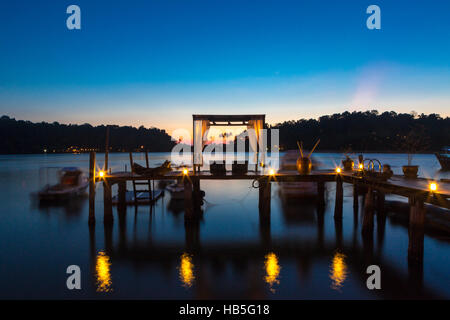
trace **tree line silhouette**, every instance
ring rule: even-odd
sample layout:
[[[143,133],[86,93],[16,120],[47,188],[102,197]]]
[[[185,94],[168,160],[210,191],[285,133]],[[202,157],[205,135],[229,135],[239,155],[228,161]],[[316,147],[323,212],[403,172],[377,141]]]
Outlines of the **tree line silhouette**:
[[[390,152],[403,152],[408,153],[437,151],[444,145],[450,144],[450,117],[443,118],[439,114],[419,115],[414,112],[408,113],[397,113],[393,111],[380,113],[376,110],[361,112],[346,112],[323,116],[318,119],[302,119],[295,121],[287,121],[269,127],[279,129],[280,139],[280,145],[282,149],[297,149],[297,141],[303,141],[303,145],[307,149],[312,147],[319,137],[321,140],[318,150],[327,151],[333,151]]]
[[[305,119],[287,121],[273,125],[264,125],[268,129],[279,129],[281,150],[297,149],[297,141],[302,141],[305,149],[311,148],[319,137],[321,141],[318,150],[327,151],[347,151],[351,150],[365,152],[373,151],[386,152],[426,152],[437,151],[444,145],[450,145],[450,117],[444,118],[437,114],[397,113],[393,111],[380,113],[375,110],[362,112],[346,112],[323,116],[318,119]],[[25,153],[66,152],[72,147],[76,147],[81,152],[90,150],[105,151],[106,125],[92,126],[88,124],[78,125],[42,122],[37,124],[29,121],[16,120],[3,115],[0,119],[0,154]],[[171,151],[175,143],[165,131],[157,128],[151,128],[110,125],[110,151],[117,152],[144,150],[151,152]]]
[[[62,152],[68,152],[77,151],[82,152],[91,150],[100,151],[105,151],[106,133],[106,125],[94,126],[88,124],[78,125],[68,124],[61,124],[57,122],[49,123],[44,122],[38,123],[13,119],[3,115],[0,119],[0,153],[5,154],[25,153]],[[157,128],[151,128],[110,125],[109,130],[110,152],[116,152],[146,150],[150,152],[158,152],[169,151],[174,147],[175,143],[165,131]]]

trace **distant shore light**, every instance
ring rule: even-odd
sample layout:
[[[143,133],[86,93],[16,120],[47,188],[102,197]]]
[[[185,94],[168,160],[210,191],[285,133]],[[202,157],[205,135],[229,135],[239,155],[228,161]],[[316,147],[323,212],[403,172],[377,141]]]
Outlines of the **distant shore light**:
[[[341,173],[341,168],[339,167],[337,167],[336,170],[337,173]]]

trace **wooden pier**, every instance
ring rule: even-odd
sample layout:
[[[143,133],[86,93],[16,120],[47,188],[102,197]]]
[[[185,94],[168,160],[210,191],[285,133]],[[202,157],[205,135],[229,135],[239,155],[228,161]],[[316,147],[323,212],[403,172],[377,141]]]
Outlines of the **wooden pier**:
[[[423,249],[424,229],[426,209],[423,203],[427,203],[444,208],[450,209],[450,183],[442,181],[435,181],[438,185],[437,190],[431,191],[429,186],[432,181],[423,178],[407,179],[402,176],[393,176],[387,181],[370,177],[355,175],[356,171],[338,173],[333,170],[314,171],[307,175],[301,175],[294,171],[285,171],[273,174],[266,174],[258,172],[252,172],[237,175],[229,172],[223,175],[212,175],[211,173],[198,171],[185,174],[181,171],[173,171],[163,175],[139,175],[129,172],[121,172],[106,174],[102,177],[97,176],[95,170],[95,153],[91,153],[90,163],[89,220],[90,224],[95,223],[95,183],[103,183],[104,215],[104,223],[109,224],[113,222],[112,186],[118,184],[118,211],[123,211],[126,206],[125,200],[126,186],[127,181],[148,180],[182,180],[185,187],[184,201],[186,221],[201,217],[201,195],[200,188],[201,180],[235,180],[244,180],[253,181],[252,185],[259,190],[259,206],[260,218],[270,224],[270,214],[271,184],[283,182],[313,182],[317,183],[319,203],[324,203],[325,183],[336,183],[336,188],[334,218],[338,221],[342,219],[343,195],[343,183],[353,184],[354,196],[353,206],[358,210],[358,190],[367,190],[364,199],[362,230],[363,237],[371,237],[374,229],[374,214],[375,210],[378,216],[384,215],[384,202],[386,193],[407,197],[410,206],[409,223],[409,240],[408,257],[410,262],[422,262],[423,256]]]

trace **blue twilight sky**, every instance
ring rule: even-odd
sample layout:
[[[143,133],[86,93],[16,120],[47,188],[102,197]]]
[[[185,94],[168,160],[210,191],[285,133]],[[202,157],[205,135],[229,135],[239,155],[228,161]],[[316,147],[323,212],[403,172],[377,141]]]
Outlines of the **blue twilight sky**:
[[[1,0],[0,5],[0,114],[35,121],[57,121],[65,123],[79,123],[157,126],[171,131],[179,127],[191,129],[191,113],[267,113],[267,122],[316,117],[337,112],[373,109],[450,115],[450,0],[409,1],[397,0],[303,0],[290,1],[240,0],[113,0],[60,0],[46,1]],[[67,30],[66,25],[66,7],[75,3],[81,7],[81,30]],[[376,3],[381,9],[381,30],[367,30],[366,25],[366,7]]]

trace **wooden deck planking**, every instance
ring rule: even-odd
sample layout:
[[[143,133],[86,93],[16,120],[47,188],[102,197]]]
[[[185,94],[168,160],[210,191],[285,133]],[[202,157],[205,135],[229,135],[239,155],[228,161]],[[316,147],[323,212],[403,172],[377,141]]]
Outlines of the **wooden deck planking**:
[[[353,184],[369,186],[383,192],[408,197],[417,197],[421,198],[426,202],[449,209],[450,209],[450,183],[441,181],[435,181],[438,185],[438,190],[434,192],[430,192],[429,187],[430,182],[435,180],[421,178],[411,179],[407,179],[402,176],[395,175],[390,179],[386,181],[378,180],[371,178],[355,176],[349,172],[343,172],[339,174],[342,178],[343,182]],[[196,177],[200,180],[253,180],[268,179],[272,182],[330,182],[337,181],[337,174],[332,170],[322,170],[318,171],[313,171],[307,175],[301,175],[294,171],[286,171],[278,172],[274,175],[270,175],[252,172],[237,175],[227,171],[225,175],[214,175],[207,171],[196,173],[189,172],[188,178]],[[170,180],[181,179],[187,176],[180,171],[173,171],[164,175],[139,175],[128,172],[120,172],[111,174],[104,178],[111,184],[113,184],[125,181],[154,179],[152,180]]]

